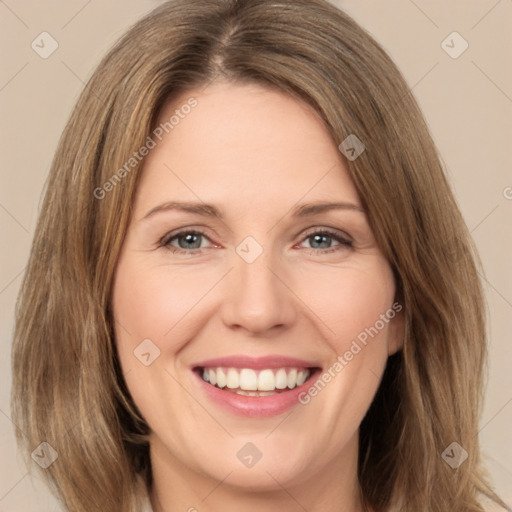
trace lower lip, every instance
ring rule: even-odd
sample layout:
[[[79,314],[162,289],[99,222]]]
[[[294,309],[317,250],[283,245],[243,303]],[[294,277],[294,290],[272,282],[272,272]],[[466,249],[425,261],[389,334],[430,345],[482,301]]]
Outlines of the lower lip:
[[[243,396],[231,391],[226,391],[219,388],[204,381],[197,371],[192,371],[200,383],[201,387],[210,399],[226,410],[240,416],[257,418],[275,416],[283,413],[295,406],[299,404],[298,395],[302,392],[309,388],[317,375],[321,370],[315,369],[307,380],[302,385],[290,390],[267,396]]]

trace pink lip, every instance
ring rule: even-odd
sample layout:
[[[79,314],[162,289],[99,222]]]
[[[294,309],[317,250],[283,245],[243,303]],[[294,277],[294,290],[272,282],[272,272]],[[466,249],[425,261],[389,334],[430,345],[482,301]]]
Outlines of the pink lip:
[[[299,404],[298,395],[310,387],[315,378],[321,371],[319,365],[300,359],[278,356],[270,356],[259,358],[252,358],[245,356],[235,356],[202,361],[193,366],[195,376],[202,391],[215,403],[227,411],[240,416],[255,418],[269,417],[281,414]],[[201,376],[199,369],[206,367],[219,367],[250,368],[254,369],[292,367],[315,369],[305,383],[291,390],[280,392],[274,395],[257,397],[239,395],[233,392],[220,389],[204,381]]]
[[[196,368],[199,367],[204,368],[219,367],[248,368],[257,369],[290,367],[305,368],[319,367],[320,365],[316,362],[307,361],[302,359],[292,358],[286,356],[274,355],[254,358],[242,355],[211,359],[199,362],[192,366]]]

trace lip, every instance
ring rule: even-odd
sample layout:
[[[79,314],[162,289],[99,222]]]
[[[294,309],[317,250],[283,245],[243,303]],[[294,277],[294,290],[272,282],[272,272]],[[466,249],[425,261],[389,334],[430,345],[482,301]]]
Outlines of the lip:
[[[321,367],[317,361],[309,361],[301,359],[278,355],[273,355],[261,357],[251,357],[243,355],[236,355],[227,357],[205,360],[194,364],[192,368],[203,367],[226,367],[239,368],[262,369],[272,369],[285,367],[312,368]]]
[[[206,360],[198,363],[192,367],[192,371],[202,392],[214,403],[225,410],[238,416],[253,418],[261,418],[274,416],[284,413],[295,406],[299,405],[298,395],[306,390],[320,373],[321,369],[319,363],[283,356],[268,356],[257,358],[253,358],[245,356],[231,356],[229,357]],[[274,395],[257,397],[240,395],[220,389],[204,381],[198,370],[205,367],[229,367],[236,368],[269,369],[287,367],[304,367],[311,370],[311,375],[302,385],[290,390],[284,391]]]

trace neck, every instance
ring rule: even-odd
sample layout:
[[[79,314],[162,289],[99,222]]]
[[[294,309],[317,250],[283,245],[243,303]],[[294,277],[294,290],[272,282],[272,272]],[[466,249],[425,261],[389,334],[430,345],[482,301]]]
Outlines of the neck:
[[[366,512],[361,497],[357,474],[357,456],[358,444],[356,435],[353,440],[346,445],[341,453],[337,454],[328,465],[311,472],[309,476],[286,482],[280,482],[269,468],[258,475],[258,488],[248,488],[230,483],[233,472],[227,474],[219,481],[182,463],[154,439],[152,444],[151,459],[153,475],[153,485],[150,495],[154,512],[212,512],[220,510],[224,512],[259,512],[263,509],[267,512],[281,512],[285,510],[306,510],[310,512]]]

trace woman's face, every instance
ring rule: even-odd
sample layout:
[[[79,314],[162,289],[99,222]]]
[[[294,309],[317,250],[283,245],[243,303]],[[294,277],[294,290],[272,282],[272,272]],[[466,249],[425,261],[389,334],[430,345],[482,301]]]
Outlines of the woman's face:
[[[165,107],[158,122],[168,123],[145,159],[131,221],[116,270],[113,298],[117,348],[128,389],[150,428],[152,463],[157,467],[175,468],[221,481],[229,474],[229,483],[253,489],[267,489],[303,482],[317,474],[356,467],[358,428],[377,390],[389,354],[398,350],[402,337],[402,315],[393,310],[395,287],[391,268],[378,247],[340,152],[318,116],[309,107],[285,94],[256,86],[215,83],[204,90],[193,90]]]

